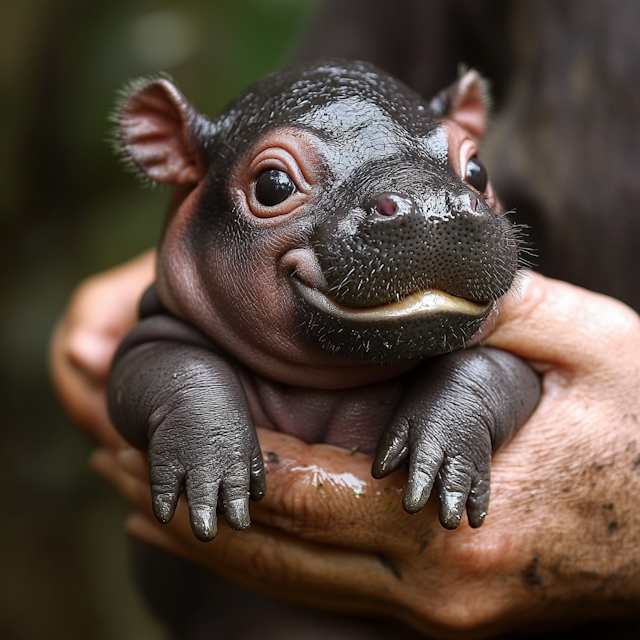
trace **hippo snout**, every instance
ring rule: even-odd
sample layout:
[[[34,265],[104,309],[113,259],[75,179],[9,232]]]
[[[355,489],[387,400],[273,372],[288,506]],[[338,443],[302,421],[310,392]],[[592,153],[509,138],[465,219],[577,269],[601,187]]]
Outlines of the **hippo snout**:
[[[400,192],[386,191],[366,200],[361,206],[336,211],[318,225],[312,239],[312,245],[334,301],[345,306],[370,307],[391,303],[421,291],[435,289],[479,303],[495,301],[509,290],[517,271],[518,257],[517,243],[510,225],[503,215],[496,212],[475,192],[465,188],[456,195],[447,190],[424,199]]]

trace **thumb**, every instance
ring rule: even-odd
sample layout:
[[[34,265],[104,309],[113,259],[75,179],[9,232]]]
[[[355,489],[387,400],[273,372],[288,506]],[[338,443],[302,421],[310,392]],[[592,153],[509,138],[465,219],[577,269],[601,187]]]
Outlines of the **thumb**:
[[[640,352],[640,318],[633,310],[615,299],[531,272],[524,272],[520,290],[517,295],[504,301],[498,315],[493,333],[484,340],[482,344],[507,350],[527,360],[578,370],[609,363],[621,356]]]

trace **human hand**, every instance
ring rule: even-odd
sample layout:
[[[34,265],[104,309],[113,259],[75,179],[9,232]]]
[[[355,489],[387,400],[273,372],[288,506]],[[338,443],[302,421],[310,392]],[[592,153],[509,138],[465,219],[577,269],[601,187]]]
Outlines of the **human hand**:
[[[513,441],[493,458],[491,508],[484,526],[473,531],[465,522],[454,532],[440,528],[432,500],[418,515],[410,516],[401,509],[401,492],[407,477],[400,471],[379,482],[370,476],[371,458],[324,445],[308,445],[280,433],[261,431],[260,438],[267,469],[268,492],[263,501],[252,506],[252,528],[239,534],[221,523],[217,539],[211,544],[198,543],[191,532],[184,502],[170,525],[159,525],[152,516],[146,464],[142,455],[128,448],[118,454],[103,450],[94,455],[94,464],[138,509],[127,525],[133,535],[275,595],[336,610],[394,616],[431,635],[486,636],[533,624],[637,612],[640,599],[640,552],[637,539],[640,522],[640,453],[638,446],[640,411],[640,320],[634,312],[615,300],[533,274],[523,286],[520,303],[508,302],[485,344],[506,349],[532,362],[544,376],[544,393],[537,411]]]
[[[153,282],[155,270],[155,251],[148,251],[127,263],[86,279],[75,289],[68,307],[54,330],[50,347],[50,369],[54,385],[71,419],[92,438],[109,447],[118,448],[124,446],[125,442],[112,425],[108,415],[105,392],[110,363],[119,343],[130,329],[136,324],[138,303],[143,292]]]

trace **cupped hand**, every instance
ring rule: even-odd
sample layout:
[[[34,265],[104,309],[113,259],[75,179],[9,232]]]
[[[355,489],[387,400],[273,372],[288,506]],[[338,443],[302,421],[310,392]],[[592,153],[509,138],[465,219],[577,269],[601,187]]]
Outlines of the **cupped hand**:
[[[137,310],[141,295],[154,279],[155,265],[155,251],[148,251],[127,263],[89,278],[80,284],[74,292],[68,307],[54,330],[50,347],[50,367],[53,383],[69,416],[79,427],[94,439],[109,447],[120,448],[125,442],[110,423],[106,403],[106,382],[111,361],[119,343],[138,320]]]
[[[615,300],[530,273],[517,300],[508,300],[485,344],[506,349],[530,361],[543,376],[543,397],[536,411],[514,440],[493,458],[491,507],[485,524],[475,531],[464,523],[454,532],[440,527],[432,500],[418,515],[407,515],[400,506],[406,475],[400,471],[381,481],[371,478],[371,458],[324,445],[308,445],[282,434],[265,431],[259,433],[267,470],[267,496],[251,508],[253,527],[238,533],[222,525],[214,543],[199,543],[191,533],[185,504],[180,504],[174,521],[165,527],[153,519],[145,459],[138,452],[99,450],[93,463],[138,510],[127,525],[133,535],[260,589],[292,600],[343,611],[395,616],[430,635],[482,637],[529,625],[624,614],[640,611],[640,551],[637,539],[640,521],[640,320],[634,312]]]

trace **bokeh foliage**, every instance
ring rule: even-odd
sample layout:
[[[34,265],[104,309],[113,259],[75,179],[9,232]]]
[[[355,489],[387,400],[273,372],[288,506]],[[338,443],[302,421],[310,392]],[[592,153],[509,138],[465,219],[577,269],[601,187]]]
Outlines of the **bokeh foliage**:
[[[106,141],[110,133],[107,117],[114,104],[116,90],[132,78],[168,71],[200,111],[214,116],[241,88],[288,61],[294,52],[299,31],[313,10],[313,0],[190,0],[155,2],[140,0],[4,0],[0,8],[0,326],[0,454],[0,480],[4,489],[3,525],[0,529],[0,637],[9,640],[57,639],[140,640],[163,637],[163,632],[146,614],[129,580],[122,522],[128,508],[87,469],[86,458],[91,446],[64,418],[49,388],[46,366],[47,338],[74,285],[83,277],[133,256],[156,242],[169,192],[165,189],[142,189],[133,177],[123,172]]]

